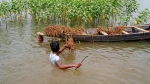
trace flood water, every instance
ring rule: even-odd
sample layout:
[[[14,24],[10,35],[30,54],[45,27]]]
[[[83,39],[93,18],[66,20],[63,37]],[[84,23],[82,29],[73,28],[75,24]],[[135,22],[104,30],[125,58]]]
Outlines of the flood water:
[[[39,31],[43,31],[48,24],[42,23],[37,24],[33,21],[29,19],[26,20],[16,21],[8,21],[7,30],[4,24],[0,28],[0,84],[150,84],[150,41],[128,42],[80,42],[82,43],[76,42],[77,49],[75,53],[71,54],[69,50],[66,50],[60,55],[62,59],[63,63],[67,64],[72,63],[81,62],[84,57],[88,56],[79,69],[75,70],[73,68],[65,70],[61,70],[57,67],[53,65],[49,62],[49,54],[51,51],[49,47],[49,38],[45,37],[45,43],[36,43],[36,33]],[[60,42],[61,46],[66,43]]]

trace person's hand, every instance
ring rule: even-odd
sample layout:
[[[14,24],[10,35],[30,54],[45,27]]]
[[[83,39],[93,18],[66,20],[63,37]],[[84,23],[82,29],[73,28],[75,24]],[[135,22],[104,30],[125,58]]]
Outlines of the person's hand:
[[[70,48],[70,45],[68,44],[66,44],[62,46],[65,46],[63,47]]]
[[[77,63],[76,65],[75,63],[75,67],[76,69],[79,68],[82,64],[81,63]]]
[[[64,45],[63,46],[70,49],[75,50],[76,49],[74,44],[70,42],[69,42]]]

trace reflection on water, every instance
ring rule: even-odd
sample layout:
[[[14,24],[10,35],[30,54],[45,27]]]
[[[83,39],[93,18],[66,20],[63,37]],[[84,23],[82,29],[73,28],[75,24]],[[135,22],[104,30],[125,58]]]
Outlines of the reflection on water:
[[[28,20],[23,20],[18,22],[14,21],[10,22],[7,29],[3,28],[0,28],[0,80],[0,84],[37,84],[93,84],[149,84],[150,82],[150,41],[134,42],[97,42],[77,43],[77,48],[76,53],[72,54],[67,50],[62,53],[61,57],[64,63],[70,63],[81,62],[85,56],[89,56],[83,63],[82,67],[77,70],[73,68],[65,70],[61,70],[55,66],[50,63],[48,58],[51,51],[49,47],[49,42],[41,43],[36,43],[36,32],[43,31],[47,24],[41,23],[43,24],[36,24],[36,22]],[[48,42],[48,37],[44,39]],[[61,46],[65,42],[60,42]]]

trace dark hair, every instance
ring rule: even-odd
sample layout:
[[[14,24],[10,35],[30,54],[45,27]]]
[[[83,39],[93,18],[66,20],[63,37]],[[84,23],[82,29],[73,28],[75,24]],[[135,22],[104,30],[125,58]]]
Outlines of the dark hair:
[[[51,49],[54,53],[55,52],[59,51],[60,47],[59,46],[59,42],[57,41],[52,41],[50,44]]]
[[[42,35],[38,35],[38,40],[39,42],[43,42],[44,39]]]

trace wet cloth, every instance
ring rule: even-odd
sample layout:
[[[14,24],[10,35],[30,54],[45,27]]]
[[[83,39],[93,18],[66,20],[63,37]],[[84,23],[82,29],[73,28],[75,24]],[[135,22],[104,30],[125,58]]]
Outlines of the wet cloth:
[[[56,64],[56,61],[60,60],[60,57],[55,54],[56,53],[51,52],[49,57],[49,61],[53,64]]]

